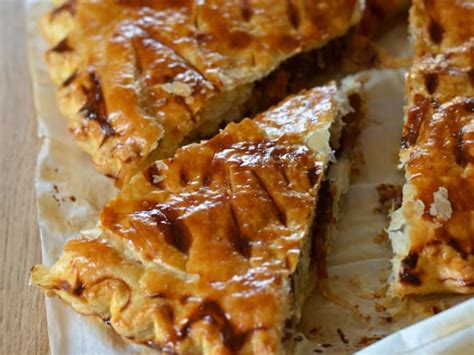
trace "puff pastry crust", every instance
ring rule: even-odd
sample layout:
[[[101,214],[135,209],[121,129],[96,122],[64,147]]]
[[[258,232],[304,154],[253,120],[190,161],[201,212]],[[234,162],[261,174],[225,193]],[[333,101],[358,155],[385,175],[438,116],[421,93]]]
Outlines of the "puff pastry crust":
[[[399,295],[441,292],[474,293],[474,88],[473,84],[474,38],[458,47],[449,49],[435,56],[429,56],[416,60],[408,76],[407,87],[409,100],[403,133],[401,160],[405,168],[407,182],[403,188],[403,206],[392,216],[390,234],[396,254],[394,260],[394,281],[392,288]]]
[[[415,39],[415,51],[416,55],[435,54],[447,48],[458,46],[471,38],[474,33],[474,2],[471,0],[413,0],[413,4],[410,17],[411,31]]]
[[[260,0],[256,1],[236,0],[177,1],[173,0],[70,0],[62,2],[43,19],[41,28],[52,47],[46,55],[52,77],[58,86],[58,99],[61,110],[68,119],[70,130],[83,149],[90,154],[99,171],[119,180],[119,185],[130,178],[139,169],[155,159],[171,156],[177,147],[197,136],[210,136],[217,131],[221,121],[241,119],[250,108],[253,83],[265,77],[287,59],[299,53],[321,47],[332,39],[343,35],[360,17],[361,5],[358,0],[320,0],[314,1]]]
[[[32,271],[32,281],[51,295],[57,295],[70,304],[79,313],[98,316],[109,324],[121,336],[166,352],[218,354],[239,353],[271,354],[280,352],[285,323],[298,315],[297,294],[307,282],[311,247],[311,233],[318,193],[331,155],[331,144],[340,128],[341,115],[349,109],[347,101],[333,84],[291,97],[253,120],[246,119],[238,124],[232,123],[211,140],[179,149],[173,158],[158,161],[134,176],[117,197],[106,206],[101,215],[100,233],[95,236],[85,236],[67,243],[62,256],[51,268],[36,265]]]

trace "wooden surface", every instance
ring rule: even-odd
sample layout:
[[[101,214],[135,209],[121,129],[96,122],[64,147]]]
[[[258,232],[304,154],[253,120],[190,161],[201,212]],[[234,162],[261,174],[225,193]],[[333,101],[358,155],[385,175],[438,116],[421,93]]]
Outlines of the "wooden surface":
[[[46,324],[44,300],[39,291],[28,285],[28,277],[31,266],[41,261],[40,244],[36,219],[36,208],[34,186],[35,166],[38,143],[36,137],[36,126],[26,51],[24,9],[22,0],[0,0],[0,175],[0,268],[0,354],[10,355],[23,354],[49,354]]]

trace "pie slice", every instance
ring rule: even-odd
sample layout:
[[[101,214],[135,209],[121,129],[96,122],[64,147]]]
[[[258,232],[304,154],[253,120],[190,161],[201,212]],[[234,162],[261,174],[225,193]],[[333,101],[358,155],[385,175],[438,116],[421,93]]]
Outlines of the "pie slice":
[[[446,48],[458,46],[471,38],[474,34],[474,2],[470,0],[414,0],[411,12],[411,32],[415,39],[415,51],[418,56],[426,54],[436,54]]]
[[[342,127],[352,127],[356,116],[349,102],[357,100],[360,84],[350,80],[341,91],[332,84],[293,96],[252,120],[246,119],[239,124],[231,123],[215,137],[199,144],[192,144],[179,149],[173,158],[157,161],[131,179],[118,196],[105,207],[101,214],[99,231],[68,242],[60,259],[51,267],[35,266],[32,270],[31,280],[49,294],[59,296],[81,314],[98,316],[123,337],[171,353],[203,353],[208,354],[247,353],[264,354],[281,352],[285,329],[298,319],[303,302],[312,285],[310,263],[313,221],[320,191],[330,162],[340,155]]]
[[[177,147],[203,137],[210,137],[227,121],[239,120],[247,114],[263,109],[261,105],[272,101],[272,92],[256,85],[288,59],[304,52],[314,51],[312,55],[317,58],[316,51],[333,39],[343,36],[359,19],[362,6],[359,0],[304,1],[270,0],[211,0],[207,1],[135,0],[98,0],[63,0],[43,19],[41,27],[52,48],[46,53],[51,75],[58,87],[58,98],[61,111],[68,119],[69,129],[84,150],[90,154],[98,170],[118,180],[119,186],[152,161],[171,156]],[[270,85],[279,98],[286,96],[289,77],[280,77]],[[315,70],[312,60],[306,67],[294,66],[285,75],[305,74]]]
[[[401,160],[404,167],[407,181],[403,189],[403,206],[393,214],[390,229],[390,235],[395,253],[393,261],[394,278],[392,286],[393,291],[399,295],[441,292],[474,293],[474,88],[473,84],[474,38],[458,47],[449,49],[435,56],[429,56],[416,60],[409,74],[407,83],[409,102],[406,115],[402,141]]]

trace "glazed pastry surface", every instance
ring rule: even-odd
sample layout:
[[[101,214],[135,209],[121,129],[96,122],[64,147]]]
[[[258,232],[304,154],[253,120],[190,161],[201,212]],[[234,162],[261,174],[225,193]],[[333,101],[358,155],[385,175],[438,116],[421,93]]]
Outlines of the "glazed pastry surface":
[[[414,0],[410,15],[411,31],[415,41],[415,52],[418,56],[426,54],[436,54],[447,48],[459,46],[474,36],[474,1],[470,0]]]

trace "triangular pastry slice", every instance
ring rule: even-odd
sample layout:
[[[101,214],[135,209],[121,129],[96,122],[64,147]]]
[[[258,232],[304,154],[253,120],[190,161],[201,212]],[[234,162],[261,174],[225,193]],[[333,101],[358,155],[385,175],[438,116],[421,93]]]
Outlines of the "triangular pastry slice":
[[[231,123],[215,137],[199,144],[192,144],[179,149],[173,158],[157,161],[135,176],[102,211],[99,231],[68,242],[60,259],[51,267],[35,266],[32,271],[31,280],[49,294],[59,296],[81,314],[98,316],[122,336],[135,342],[145,344],[164,352],[218,354],[242,353],[269,354],[282,352],[285,329],[297,320],[305,297],[314,281],[309,270],[314,217],[322,184],[326,178],[328,165],[338,157],[343,127],[351,127],[355,116],[348,101],[357,101],[359,86],[354,82],[342,92],[333,84],[310,90],[289,98],[253,120],[246,119],[238,124]]]
[[[302,80],[312,75],[323,58],[315,52],[290,66],[271,79],[272,85],[265,85],[260,82],[290,58],[322,47],[332,40],[342,36],[360,19],[362,0],[303,1],[271,0],[212,0],[204,1],[146,0],[102,1],[69,0],[61,2],[43,19],[41,27],[52,47],[46,55],[52,77],[58,86],[58,98],[61,111],[68,119],[69,129],[84,150],[92,156],[98,171],[117,179],[120,185],[153,160],[172,156],[177,147],[203,137],[213,136],[225,122],[237,120],[271,102],[272,97],[283,98],[291,91],[288,87],[293,75],[295,80]]]

